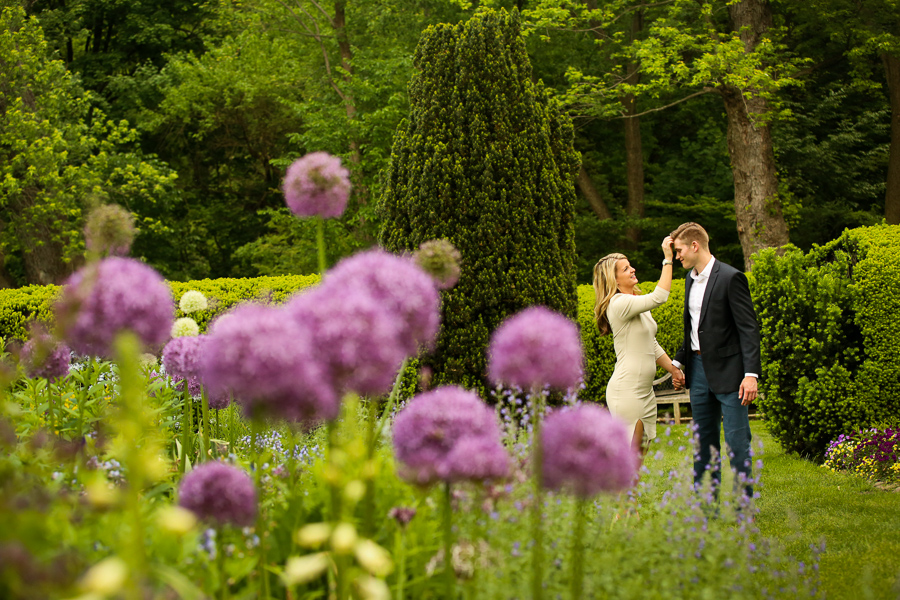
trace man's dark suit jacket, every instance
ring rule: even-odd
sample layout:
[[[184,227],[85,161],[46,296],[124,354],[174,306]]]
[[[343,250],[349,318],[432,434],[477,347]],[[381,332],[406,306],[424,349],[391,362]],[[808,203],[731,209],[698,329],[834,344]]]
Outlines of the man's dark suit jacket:
[[[709,277],[702,304],[700,316],[699,335],[702,362],[710,390],[718,394],[737,392],[746,372],[761,375],[760,342],[759,330],[746,276],[742,272],[716,259]],[[684,321],[684,343],[674,357],[683,367],[686,378],[686,387],[690,388],[691,378],[691,317],[688,305],[693,279],[688,271],[685,288]]]

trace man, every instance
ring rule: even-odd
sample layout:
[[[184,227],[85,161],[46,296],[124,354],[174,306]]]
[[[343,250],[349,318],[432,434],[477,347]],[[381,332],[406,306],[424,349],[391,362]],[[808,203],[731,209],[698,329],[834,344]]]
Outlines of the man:
[[[699,452],[694,463],[695,484],[699,484],[711,461],[711,447],[720,452],[720,423],[723,423],[725,440],[732,452],[731,465],[739,479],[750,481],[752,473],[750,449],[751,437],[747,406],[757,397],[757,381],[761,368],[759,330],[746,276],[740,271],[715,259],[709,251],[707,232],[698,224],[690,222],[683,224],[671,233],[676,259],[690,272],[685,285],[684,340],[672,363],[684,371],[684,380],[676,378],[676,386],[684,385],[690,389],[691,408],[699,440]],[[711,475],[716,490],[721,480],[721,473],[715,468]],[[752,486],[748,485],[745,493],[752,497]]]

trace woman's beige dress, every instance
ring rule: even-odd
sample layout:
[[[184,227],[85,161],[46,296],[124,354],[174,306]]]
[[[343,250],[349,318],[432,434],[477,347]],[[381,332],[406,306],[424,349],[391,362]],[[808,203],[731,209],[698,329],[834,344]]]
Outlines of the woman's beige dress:
[[[639,296],[616,294],[611,300],[607,310],[607,315],[613,336],[616,355],[616,365],[606,391],[607,404],[611,413],[621,418],[632,427],[639,420],[643,421],[644,433],[643,440],[644,446],[656,437],[657,405],[652,385],[656,372],[656,360],[665,353],[656,340],[657,325],[649,312],[667,301],[669,292],[657,286],[651,294]]]

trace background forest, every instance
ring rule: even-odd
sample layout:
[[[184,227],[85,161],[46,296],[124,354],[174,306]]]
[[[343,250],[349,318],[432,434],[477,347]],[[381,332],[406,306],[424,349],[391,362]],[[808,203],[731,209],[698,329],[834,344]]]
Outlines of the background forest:
[[[83,262],[82,219],[94,203],[118,202],[135,214],[140,232],[132,252],[173,280],[315,272],[314,226],[288,214],[279,187],[285,167],[298,156],[320,149],[342,157],[351,170],[355,191],[344,218],[326,222],[330,260],[375,243],[381,217],[377,208],[394,133],[408,112],[407,88],[419,34],[431,24],[464,20],[483,6],[519,9],[535,74],[571,113],[583,163],[577,181],[576,239],[579,283],[589,283],[594,262],[609,251],[627,252],[642,279],[655,279],[661,238],[684,220],[698,220],[710,230],[715,255],[738,266],[758,247],[792,242],[803,249],[835,238],[844,228],[900,219],[900,7],[896,0],[724,1],[527,0],[472,3],[467,0],[45,0],[0,2],[0,287],[58,282]],[[755,209],[769,219],[763,231],[747,229],[742,215]]]

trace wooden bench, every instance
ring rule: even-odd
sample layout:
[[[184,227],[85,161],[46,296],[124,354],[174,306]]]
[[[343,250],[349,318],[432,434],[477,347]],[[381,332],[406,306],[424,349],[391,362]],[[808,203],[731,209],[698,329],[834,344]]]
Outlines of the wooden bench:
[[[691,417],[686,417],[682,418],[680,404],[690,404],[690,399],[689,390],[685,389],[675,390],[671,381],[671,374],[667,372],[664,376],[653,381],[653,385],[657,406],[670,404],[673,406],[674,422],[679,425],[683,422],[691,421]],[[658,417],[657,422],[663,422],[669,420],[663,417]]]

